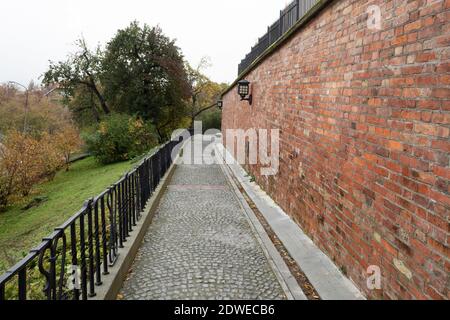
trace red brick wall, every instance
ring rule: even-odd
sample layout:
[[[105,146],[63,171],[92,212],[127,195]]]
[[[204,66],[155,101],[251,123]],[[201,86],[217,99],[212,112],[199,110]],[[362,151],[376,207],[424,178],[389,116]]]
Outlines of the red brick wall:
[[[370,298],[401,299],[449,299],[450,187],[450,0],[371,1],[351,0],[338,0],[333,2],[245,77],[253,83],[253,105],[239,101],[235,88],[224,95],[223,129],[244,128],[277,128],[281,129],[280,172],[272,178],[261,177],[258,165],[248,167],[258,182],[273,198],[364,292]],[[381,266],[382,277],[382,291],[369,291],[366,285],[366,270],[369,265]],[[380,6],[382,15],[382,31],[372,31],[367,28],[366,8],[374,3]]]

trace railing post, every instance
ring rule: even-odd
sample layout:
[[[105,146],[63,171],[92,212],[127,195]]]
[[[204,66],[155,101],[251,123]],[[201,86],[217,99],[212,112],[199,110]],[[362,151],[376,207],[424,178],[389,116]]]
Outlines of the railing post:
[[[112,266],[114,265],[117,259],[118,253],[117,254],[120,236],[117,229],[118,217],[118,184],[111,186],[108,192],[107,199],[107,203],[109,211],[110,219],[110,233],[109,256],[109,265]]]
[[[140,166],[136,171],[135,183],[136,185],[136,203],[137,209],[139,212],[140,213],[142,211],[143,207],[142,208],[141,193],[141,182],[140,177],[141,173]],[[144,163],[143,161],[142,166]]]
[[[160,182],[162,177],[161,173],[162,169],[162,149],[160,149],[158,153],[158,173],[157,171],[158,180],[157,184],[158,186]]]
[[[71,262],[74,269],[77,265],[78,267],[77,246],[76,226],[74,222],[70,227],[70,231],[71,251]],[[74,285],[73,294],[73,300],[79,300],[79,296],[80,292],[78,287]],[[72,277],[77,277],[78,275],[76,269],[71,271],[73,272]]]
[[[132,221],[132,225],[133,227],[136,226],[137,221],[138,217],[137,218],[136,193],[136,177],[137,173],[135,171],[130,177],[130,183],[131,195],[130,193],[131,199],[131,203]]]
[[[132,230],[132,222],[131,203],[131,192],[130,177],[131,175],[127,173],[126,176],[124,183],[125,183],[125,189],[126,195],[125,193],[126,200],[126,204],[127,228],[126,236],[128,239],[129,235],[129,231],[130,233]]]
[[[122,200],[123,220],[123,242],[127,242],[127,239],[129,235],[129,224],[128,219],[129,221],[128,210],[128,186],[127,188],[128,172],[122,182]]]
[[[89,297],[93,297],[97,294],[95,294],[95,289],[94,285],[95,281],[94,274],[95,273],[94,266],[94,254],[93,231],[93,218],[94,200],[90,198],[89,202],[90,204],[87,210],[88,233],[88,252],[89,262],[88,267],[89,273],[88,271],[89,277]]]
[[[86,210],[81,213],[80,218],[79,228],[80,240],[80,260],[81,266],[80,264],[81,278],[81,290],[82,300],[87,300],[88,296],[87,291],[87,285],[86,254],[85,231],[85,221],[84,219],[87,209],[88,211],[91,204],[88,200],[85,205]]]
[[[116,189],[117,195],[117,209],[118,225],[119,229],[118,234],[119,244],[119,248],[123,248],[123,233],[124,235],[123,226],[123,212],[122,208],[123,204],[123,195],[122,193],[123,189],[122,184],[120,181],[117,185],[117,191]]]
[[[0,284],[0,301],[4,301],[5,299],[5,286],[2,282],[2,284]]]
[[[95,284],[98,286],[102,284],[101,273],[101,266],[100,247],[100,233],[99,212],[99,203],[100,199],[95,200],[94,211],[94,228],[95,250],[95,269],[96,279]]]
[[[149,190],[149,194],[153,194],[153,193],[155,189],[155,176],[153,171],[154,165],[154,157],[152,157],[152,158],[148,160],[147,169],[148,177],[147,181]],[[146,200],[148,200],[147,198]]]
[[[297,17],[295,22],[297,22],[300,18],[300,0],[296,0],[296,7]]]
[[[146,204],[154,190],[153,189],[153,185],[152,166],[154,156],[150,157],[152,158],[147,159],[144,167],[143,168],[143,180],[144,191],[142,201],[142,207],[144,208]]]
[[[19,271],[18,278],[18,299],[21,300],[27,300],[27,289],[26,280],[27,282],[26,273],[26,266],[25,268]]]
[[[108,258],[107,240],[107,236],[106,231],[107,233],[106,222],[106,215],[105,210],[106,212],[105,201],[105,197],[109,197],[107,192],[102,198],[101,203],[101,216],[102,236],[102,249],[103,253],[102,257],[103,261],[103,275],[107,275],[109,274],[108,267],[108,263],[107,256]],[[110,225],[112,229],[112,222],[110,222]]]

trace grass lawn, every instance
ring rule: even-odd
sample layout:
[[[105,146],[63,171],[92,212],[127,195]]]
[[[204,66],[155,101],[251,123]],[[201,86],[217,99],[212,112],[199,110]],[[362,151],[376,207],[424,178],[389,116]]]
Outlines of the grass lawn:
[[[91,157],[72,164],[69,172],[62,171],[58,172],[53,181],[45,182],[35,187],[32,195],[20,203],[14,205],[7,211],[0,214],[0,274],[17,262],[35,246],[40,243],[41,239],[51,233],[53,229],[61,224],[81,208],[85,200],[99,194],[109,186],[120,179],[135,163],[131,161],[104,166],[98,163]],[[38,206],[24,211],[23,207],[38,195],[48,197],[47,201]]]

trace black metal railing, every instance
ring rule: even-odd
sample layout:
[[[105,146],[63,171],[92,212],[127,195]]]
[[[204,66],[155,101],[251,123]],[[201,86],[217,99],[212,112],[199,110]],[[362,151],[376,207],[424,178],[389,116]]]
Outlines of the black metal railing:
[[[264,36],[260,38],[256,45],[251,50],[241,62],[238,67],[238,76],[245,70],[269,47],[278,40],[306,14],[319,0],[295,0],[287,6],[284,10],[280,11],[280,18],[275,23],[268,27],[268,31]]]
[[[46,238],[22,260],[0,277],[0,300],[17,300],[37,299],[60,300],[85,300],[96,295],[96,287],[101,285],[103,277],[109,273],[130,233],[140,219],[141,213],[164,175],[172,163],[172,154],[179,141],[169,141],[150,156],[146,157],[137,167],[128,173],[117,182],[98,196],[87,201],[82,209]]]

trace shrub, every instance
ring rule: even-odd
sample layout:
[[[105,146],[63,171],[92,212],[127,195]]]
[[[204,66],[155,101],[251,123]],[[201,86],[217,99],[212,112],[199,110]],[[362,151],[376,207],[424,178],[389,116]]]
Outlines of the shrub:
[[[205,112],[202,116],[198,119],[202,121],[202,125],[203,133],[207,131],[207,130],[214,129],[220,130],[221,128],[222,115],[220,111],[213,111],[209,112]]]
[[[2,165],[2,163],[0,160],[0,212],[2,212],[6,207],[8,203],[8,200],[10,193],[8,189],[8,181]]]
[[[51,98],[43,98],[43,94],[49,90],[47,89],[33,88],[29,93],[27,133],[33,135],[38,136],[44,132],[52,133],[68,123],[70,123],[71,115],[70,111],[56,100]],[[0,132],[5,133],[11,130],[24,130],[24,111],[25,93],[14,88],[9,85],[0,85]]]
[[[58,151],[55,145],[55,136],[44,133],[39,141],[40,147],[39,153],[40,159],[39,159],[42,166],[42,175],[52,180],[55,175],[57,170],[62,166],[64,161],[62,155]]]
[[[70,156],[81,148],[82,143],[80,137],[78,130],[72,125],[66,125],[54,135],[54,139],[55,148],[53,148],[57,150],[59,156],[63,159],[66,167],[66,171],[70,170],[69,169],[70,163]]]
[[[10,195],[15,191],[24,196],[28,195],[33,185],[39,181],[45,174],[45,166],[43,162],[42,152],[43,152],[39,141],[30,136],[15,131],[11,131],[7,136],[5,140],[2,160],[10,187]]]
[[[66,163],[68,170],[68,163],[70,154],[78,149],[81,143],[77,130],[73,127],[67,124],[61,128],[58,132],[52,135],[46,132],[42,133],[40,137],[36,137],[13,130],[8,132],[0,145],[0,210],[5,209],[11,197],[16,196],[23,197],[28,196],[33,186],[45,178],[53,178],[57,170]]]
[[[92,134],[84,136],[87,145],[90,152],[95,156],[98,161],[105,164],[129,160],[146,152],[155,145],[157,142],[153,127],[143,122],[140,118],[128,116],[128,115],[115,113],[108,116],[100,123],[96,132]]]

